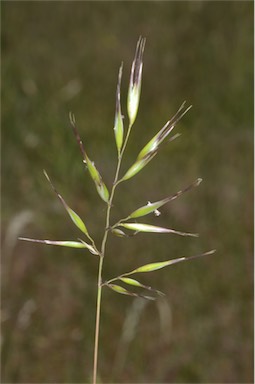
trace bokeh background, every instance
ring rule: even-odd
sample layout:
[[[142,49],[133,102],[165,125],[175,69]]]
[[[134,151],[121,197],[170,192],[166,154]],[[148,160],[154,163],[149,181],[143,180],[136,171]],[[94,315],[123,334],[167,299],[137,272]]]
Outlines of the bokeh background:
[[[137,39],[141,35],[147,38],[144,60],[142,95],[138,117],[133,129],[122,170],[131,165],[140,149],[164,124],[185,99],[194,106],[176,127],[181,137],[163,148],[154,160],[134,178],[120,186],[114,204],[113,219],[121,218],[148,201],[155,201],[177,191],[199,177],[204,179],[201,186],[164,207],[160,217],[147,217],[140,221],[200,233],[199,239],[185,238],[172,235],[141,234],[133,238],[122,239],[110,237],[104,271],[105,279],[150,262],[191,255],[216,248],[218,252],[213,256],[181,264],[141,277],[141,281],[165,292],[166,300],[148,303],[105,290],[103,299],[99,362],[100,382],[139,383],[251,383],[253,379],[253,3],[245,1],[221,2],[189,1],[185,2],[12,2],[4,1],[2,5],[2,288],[2,383],[83,383],[91,380],[95,315],[97,259],[82,250],[65,249],[16,241],[18,236],[52,239],[75,239],[80,235],[67,216],[42,173],[45,168],[71,207],[82,216],[98,243],[101,238],[106,209],[83,166],[78,148],[69,126],[68,112],[73,110],[85,145],[91,158],[95,161],[106,183],[110,185],[116,165],[116,152],[113,130],[117,76],[119,65],[123,60],[122,107],[126,116],[126,99],[130,70]]]

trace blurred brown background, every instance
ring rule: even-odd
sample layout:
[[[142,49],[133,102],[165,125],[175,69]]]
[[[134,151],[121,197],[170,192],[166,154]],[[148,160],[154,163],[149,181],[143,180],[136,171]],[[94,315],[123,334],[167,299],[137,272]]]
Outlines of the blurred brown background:
[[[164,207],[160,217],[146,217],[140,221],[201,234],[199,239],[143,234],[128,239],[110,238],[104,272],[105,279],[127,271],[145,263],[194,254],[215,248],[217,252],[214,256],[182,264],[143,276],[140,280],[167,293],[165,302],[146,303],[105,290],[103,296],[99,365],[100,382],[139,383],[250,383],[253,379],[253,84],[253,3],[245,1],[221,2],[6,2],[2,3],[2,136],[3,140],[2,187],[2,383],[83,383],[91,380],[95,315],[97,259],[87,252],[18,242],[18,236],[52,239],[76,239],[80,234],[69,220],[42,174],[42,169],[46,169],[71,207],[81,215],[98,242],[101,238],[105,208],[81,162],[81,157],[69,126],[68,113],[74,111],[86,149],[100,170],[106,183],[110,185],[116,164],[116,152],[113,129],[117,75],[120,62],[124,61],[122,92],[123,112],[126,116],[126,99],[130,70],[137,39],[141,35],[147,38],[141,101],[137,120],[133,129],[123,166],[123,171],[132,164],[138,152],[175,112],[184,99],[193,104],[192,110],[185,116],[176,129],[183,136],[164,148],[144,170],[119,188],[113,210],[115,219],[122,217],[149,200],[154,201],[175,192],[199,177],[205,179],[200,187]]]

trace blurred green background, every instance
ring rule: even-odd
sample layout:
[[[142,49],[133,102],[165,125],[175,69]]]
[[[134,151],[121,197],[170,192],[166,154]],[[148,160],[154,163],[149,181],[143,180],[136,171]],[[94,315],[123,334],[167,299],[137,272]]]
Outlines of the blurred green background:
[[[100,382],[139,383],[251,383],[253,379],[253,3],[244,1],[222,2],[189,1],[180,2],[6,2],[2,3],[2,210],[2,383],[83,383],[91,380],[95,315],[97,259],[82,250],[63,249],[16,241],[18,236],[52,239],[76,239],[80,234],[69,220],[42,173],[45,168],[71,207],[82,216],[98,243],[101,239],[105,208],[82,164],[80,154],[69,126],[68,112],[73,110],[85,146],[102,174],[106,183],[110,185],[116,165],[116,152],[113,130],[117,76],[120,63],[124,62],[122,89],[122,109],[126,116],[126,99],[130,70],[137,39],[141,35],[147,37],[140,108],[127,150],[122,171],[131,165],[140,149],[165,123],[185,100],[194,106],[178,125],[175,131],[182,133],[181,137],[163,148],[154,161],[135,177],[120,186],[114,203],[113,216],[117,220],[148,201],[155,201],[177,191],[199,177],[205,179],[200,187],[164,207],[160,217],[147,217],[140,221],[201,234],[198,239],[174,236],[141,234],[134,238],[121,239],[111,237],[107,247],[104,275],[106,279],[146,263],[193,254],[216,248],[215,255],[142,276],[140,281],[166,292],[166,301],[146,303],[105,290],[103,300],[99,362]]]

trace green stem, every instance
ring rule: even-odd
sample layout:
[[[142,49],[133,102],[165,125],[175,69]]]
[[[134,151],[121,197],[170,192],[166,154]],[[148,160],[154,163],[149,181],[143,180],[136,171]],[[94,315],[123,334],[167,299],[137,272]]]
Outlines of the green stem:
[[[116,188],[118,184],[118,180],[123,154],[126,147],[131,130],[132,126],[130,124],[128,130],[121,152],[119,153],[117,166],[112,188],[107,208],[106,216],[106,220],[104,234],[102,241],[100,257],[98,272],[98,285],[97,296],[96,319],[95,333],[94,350],[94,354],[93,377],[93,384],[96,384],[97,380],[97,374],[98,352],[99,342],[100,320],[101,307],[102,287],[102,276],[103,264],[105,253],[105,249],[109,231],[110,218],[110,214],[113,200]]]
[[[96,384],[97,376],[97,372],[98,352],[99,330],[100,328],[100,311],[101,305],[102,287],[101,282],[102,272],[103,262],[103,258],[104,257],[100,256],[99,266],[98,273],[98,282],[97,301],[96,319],[95,338],[94,358],[93,378],[93,384]]]
[[[125,150],[129,137],[129,136],[131,132],[132,124],[129,124],[129,127],[127,133],[122,149],[120,153],[120,159],[122,159],[123,154]]]

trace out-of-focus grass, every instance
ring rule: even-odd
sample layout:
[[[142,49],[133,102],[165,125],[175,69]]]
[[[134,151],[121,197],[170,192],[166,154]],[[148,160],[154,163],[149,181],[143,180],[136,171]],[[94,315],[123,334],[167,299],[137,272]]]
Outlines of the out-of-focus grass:
[[[151,303],[145,308],[139,323],[137,336],[130,345],[125,366],[116,382],[184,382],[247,383],[252,381],[253,344],[252,245],[253,222],[252,217],[253,176],[252,165],[253,4],[248,2],[3,2],[2,7],[2,134],[3,141],[2,190],[3,273],[2,306],[3,351],[2,356],[2,381],[8,383],[58,382],[63,383],[89,381],[92,366],[96,284],[96,262],[92,256],[81,251],[64,250],[29,244],[15,244],[16,226],[22,235],[56,239],[75,239],[78,235],[45,181],[42,170],[46,169],[72,208],[80,213],[97,240],[101,238],[105,209],[83,168],[79,152],[69,127],[68,112],[73,110],[90,157],[95,160],[107,183],[111,182],[116,161],[113,122],[118,66],[124,60],[123,96],[127,89],[130,66],[139,34],[147,37],[141,105],[124,163],[128,168],[139,150],[176,110],[184,99],[195,106],[177,127],[182,136],[167,147],[138,175],[120,187],[115,202],[115,216],[119,218],[149,200],[159,199],[179,189],[198,177],[205,178],[201,187],[163,208],[161,217],[146,221],[189,231],[200,231],[200,239],[187,239],[171,236],[141,234],[134,239],[110,239],[105,267],[105,279],[145,263],[217,248],[217,254],[213,257],[176,266],[150,276],[145,276],[143,281],[165,291],[172,315],[170,342],[163,342],[160,333],[157,307]],[[99,368],[102,379],[109,382],[126,310],[130,307],[131,299],[105,291],[103,297],[102,323]],[[18,214],[28,210],[34,215],[26,226]]]

